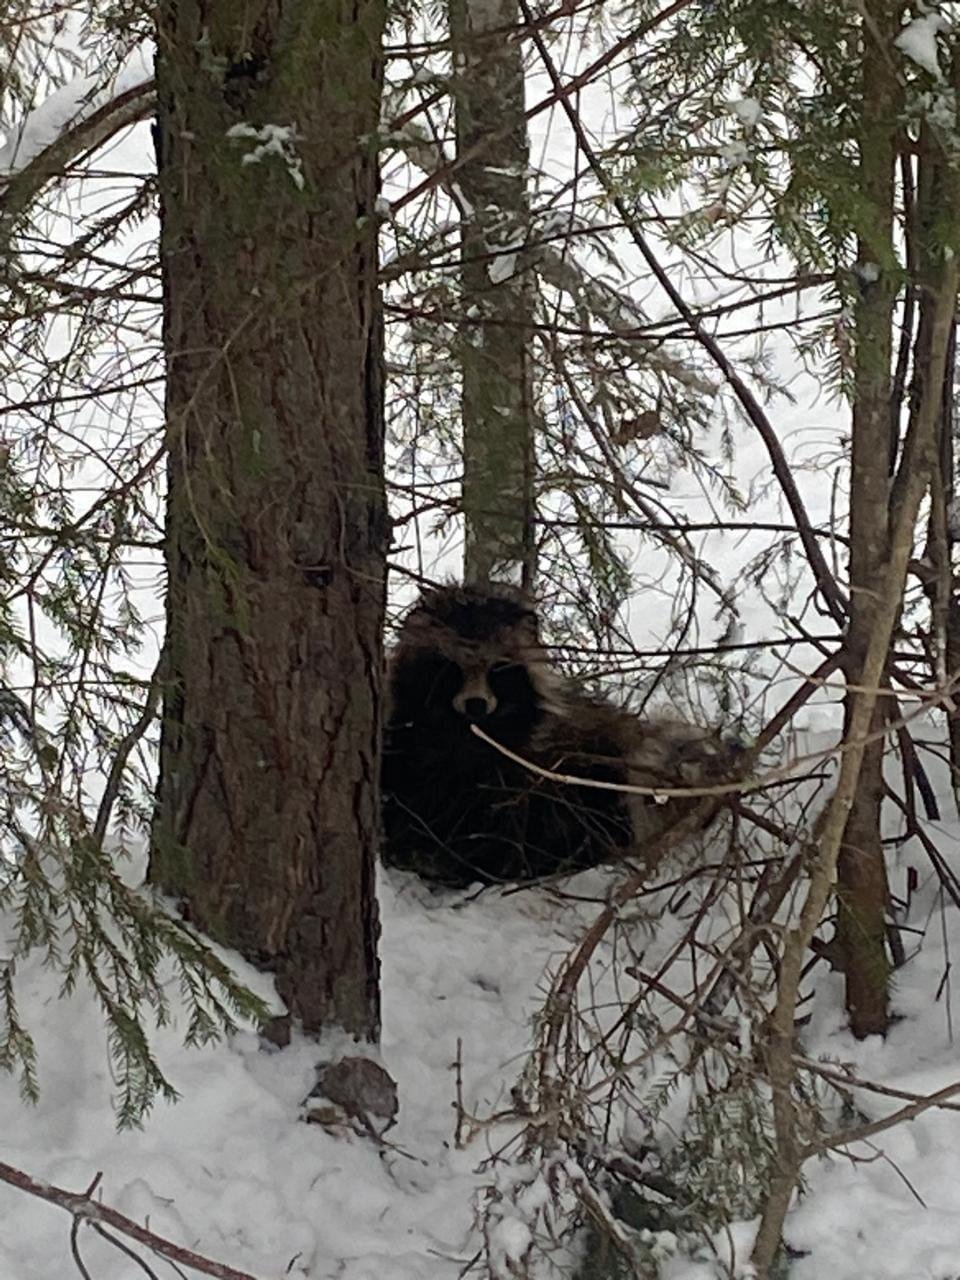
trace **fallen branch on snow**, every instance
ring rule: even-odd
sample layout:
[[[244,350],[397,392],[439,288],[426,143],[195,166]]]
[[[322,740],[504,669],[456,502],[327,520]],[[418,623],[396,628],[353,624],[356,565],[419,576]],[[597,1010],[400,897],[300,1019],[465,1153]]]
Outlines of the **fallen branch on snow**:
[[[91,1198],[90,1192],[76,1193],[33,1178],[21,1170],[0,1161],[0,1180],[10,1185],[64,1209],[73,1216],[75,1229],[79,1223],[86,1221],[96,1228],[110,1227],[143,1245],[159,1256],[219,1280],[258,1280],[255,1276],[202,1256],[156,1234],[115,1210]],[[91,1191],[99,1179],[99,1175],[91,1186]]]

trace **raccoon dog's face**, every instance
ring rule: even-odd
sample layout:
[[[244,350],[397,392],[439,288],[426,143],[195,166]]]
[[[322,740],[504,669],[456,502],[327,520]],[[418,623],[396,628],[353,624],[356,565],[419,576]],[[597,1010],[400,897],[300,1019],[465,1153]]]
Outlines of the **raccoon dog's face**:
[[[425,592],[404,623],[392,669],[393,718],[409,722],[428,722],[438,729],[467,733],[474,722],[500,741],[520,740],[541,717],[550,696],[551,678],[539,640],[536,614],[518,591],[500,586],[487,588],[441,588]]]

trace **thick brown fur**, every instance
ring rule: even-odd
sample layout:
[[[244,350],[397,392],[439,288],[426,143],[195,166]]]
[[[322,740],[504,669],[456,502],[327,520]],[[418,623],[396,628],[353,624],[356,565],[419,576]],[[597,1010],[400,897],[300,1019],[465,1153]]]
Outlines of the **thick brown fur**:
[[[597,781],[643,785],[684,785],[713,771],[723,752],[716,736],[677,720],[642,720],[604,700],[592,699],[575,690],[551,666],[541,641],[533,602],[511,586],[491,585],[482,587],[450,586],[426,590],[406,617],[388,668],[388,709],[382,780],[385,836],[383,862],[415,872],[428,881],[454,886],[526,880],[610,862],[636,851],[652,825],[653,801],[619,792],[555,782],[510,759],[471,732],[472,723],[524,760],[554,772]]]

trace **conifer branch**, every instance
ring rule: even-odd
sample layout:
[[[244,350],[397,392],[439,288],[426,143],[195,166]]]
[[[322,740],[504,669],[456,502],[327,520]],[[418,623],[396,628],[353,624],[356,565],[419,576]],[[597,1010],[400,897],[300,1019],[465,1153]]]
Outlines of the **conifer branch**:
[[[570,101],[570,88],[562,84],[558,70],[545,42],[537,30],[531,30],[531,37],[582,153],[606,195],[617,210],[631,239],[678,313],[718,368],[765,445],[775,475],[796,523],[797,531],[821,594],[833,618],[842,626],[846,615],[847,602],[820,548],[804,503],[774,428],[760,404],[721,348],[677,289],[641,231],[631,210],[605,171],[576,110]],[[527,0],[518,0],[528,24],[533,22]]]
[[[4,224],[4,238],[8,237],[19,218],[25,213],[47,183],[61,174],[84,154],[97,149],[122,129],[145,119],[152,112],[155,102],[154,81],[150,78],[114,96],[102,106],[84,116],[82,104],[78,108],[78,118],[26,163],[0,179],[0,217]]]

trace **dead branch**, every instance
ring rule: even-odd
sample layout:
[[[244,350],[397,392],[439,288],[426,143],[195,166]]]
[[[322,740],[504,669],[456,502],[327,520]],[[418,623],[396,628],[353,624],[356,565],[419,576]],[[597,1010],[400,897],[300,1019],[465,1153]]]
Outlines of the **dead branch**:
[[[93,839],[98,847],[102,847],[107,831],[113,807],[120,789],[124,770],[131,752],[146,733],[155,718],[162,689],[164,663],[161,655],[151,679],[142,711],[136,722],[120,742],[115,753],[93,827]]]
[[[887,729],[896,729],[910,722],[913,716],[906,716],[854,739],[849,737],[832,747],[792,757],[782,765],[757,777],[746,777],[748,759],[755,760],[761,748],[773,737],[769,725],[749,753],[743,753],[731,768],[739,777],[730,781],[710,785],[674,787],[604,781],[550,770],[515,752],[487,734],[476,724],[469,725],[471,732],[502,755],[536,775],[560,784],[648,797],[657,800],[670,799],[723,798],[761,792],[775,785],[791,780],[804,768],[842,758],[855,747],[861,750],[886,736]],[[875,701],[884,696],[895,696],[886,686],[869,687],[862,683],[847,685],[851,692],[868,695]],[[952,697],[952,683],[947,689],[931,691],[927,705],[935,705]],[[804,678],[813,686],[827,687],[817,673]]]
[[[160,1236],[106,1205],[92,1199],[89,1192],[76,1193],[33,1178],[21,1170],[0,1161],[0,1181],[62,1208],[72,1215],[75,1227],[85,1221],[96,1227],[108,1226],[143,1245],[158,1255],[176,1264],[181,1264],[216,1280],[258,1280],[251,1274],[202,1256]]]
[[[668,852],[696,834],[717,812],[722,802],[721,797],[709,796],[698,800],[684,815],[648,842],[645,848],[643,866],[626,878],[597,916],[565,963],[553,986],[546,1006],[544,1042],[541,1055],[540,1088],[541,1106],[547,1118],[542,1137],[548,1145],[555,1138],[560,1119],[557,1096],[556,1062],[563,1030],[572,1010],[575,993],[590,959],[622,909],[647,883]],[[752,749],[739,762],[741,769],[747,770],[759,754],[777,735],[815,690],[815,683],[809,682],[793,693],[758,736]],[[817,675],[833,670],[837,657],[831,656],[818,668]]]
[[[835,1150],[869,1138],[901,1124],[912,1120],[932,1108],[941,1106],[960,1092],[960,1082],[955,1082],[931,1094],[919,1096],[913,1101],[900,1108],[887,1117],[858,1126],[808,1144],[800,1149],[801,1160],[831,1150]]]
[[[851,1090],[858,1089],[881,1096],[893,1098],[915,1104],[923,1104],[945,1110],[960,1111],[960,1103],[952,1102],[936,1094],[924,1095],[871,1081],[864,1080],[853,1075],[848,1071],[835,1068],[823,1062],[796,1055],[797,1065],[810,1072],[819,1076],[842,1089]],[[850,1138],[846,1140],[853,1141],[857,1139]]]

